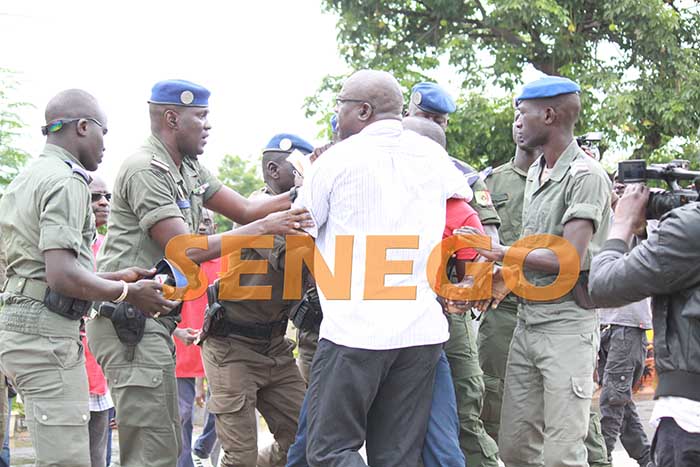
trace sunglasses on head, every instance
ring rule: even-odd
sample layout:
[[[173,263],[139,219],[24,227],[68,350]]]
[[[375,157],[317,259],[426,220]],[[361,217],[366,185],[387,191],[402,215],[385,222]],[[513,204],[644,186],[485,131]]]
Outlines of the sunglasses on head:
[[[45,136],[51,133],[55,133],[61,130],[66,124],[78,121],[83,119],[93,122],[101,128],[103,127],[103,124],[96,119],[91,117],[79,117],[77,118],[59,119],[51,122],[46,125],[41,127],[42,133]]]
[[[94,203],[99,201],[103,196],[108,202],[111,201],[111,193],[105,192],[92,192],[91,195],[91,201]]]

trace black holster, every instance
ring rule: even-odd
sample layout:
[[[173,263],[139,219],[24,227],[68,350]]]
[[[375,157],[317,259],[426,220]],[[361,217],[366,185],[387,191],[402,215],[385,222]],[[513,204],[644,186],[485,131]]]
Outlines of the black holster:
[[[78,320],[87,315],[92,306],[92,302],[81,300],[66,296],[47,288],[43,303],[49,310],[59,315],[72,320]]]
[[[100,315],[107,317],[111,320],[118,338],[127,348],[127,361],[133,361],[136,347],[143,337],[145,332],[146,316],[132,305],[126,302],[116,304],[109,302],[105,302],[100,305],[99,310]]]
[[[323,315],[317,289],[314,285],[306,290],[302,299],[298,304],[290,308],[288,315],[290,319],[296,328],[301,330],[308,331],[319,332],[321,323],[323,318]]]
[[[214,331],[220,324],[224,318],[224,307],[218,302],[219,284],[218,280],[207,287],[207,297],[208,305],[205,311],[204,319],[201,331],[196,341],[196,345],[201,345]]]

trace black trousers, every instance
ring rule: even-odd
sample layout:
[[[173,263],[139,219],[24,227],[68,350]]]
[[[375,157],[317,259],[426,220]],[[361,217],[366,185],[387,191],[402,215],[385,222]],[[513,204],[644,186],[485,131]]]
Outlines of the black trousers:
[[[632,396],[632,387],[642,376],[645,362],[647,341],[645,331],[639,328],[616,325],[604,327],[601,333],[601,343],[599,353],[599,379],[602,385],[600,398],[601,428],[606,445],[609,458],[611,458],[617,438],[619,437],[627,453],[641,465],[646,466],[650,459],[650,446]]]
[[[427,426],[431,403],[435,370],[442,346],[434,345],[377,351],[343,347],[322,338],[312,364],[308,397],[308,433],[307,458],[311,467],[390,467],[416,467],[419,461]],[[364,462],[358,452],[365,440],[368,464]]]
[[[653,453],[656,467],[695,467],[700,466],[700,433],[690,433],[685,431],[671,418],[662,418],[656,433],[654,442]]]

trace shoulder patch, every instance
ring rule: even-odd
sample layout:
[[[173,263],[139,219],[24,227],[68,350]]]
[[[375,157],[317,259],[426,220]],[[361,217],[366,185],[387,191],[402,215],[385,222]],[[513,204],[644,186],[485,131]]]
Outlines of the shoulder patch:
[[[474,198],[477,204],[482,207],[488,207],[492,206],[492,202],[491,197],[489,192],[485,190],[480,191],[476,191],[474,194]]]
[[[88,185],[91,183],[92,179],[86,171],[81,167],[73,162],[69,160],[63,160],[71,169],[73,173],[81,177]]]
[[[151,161],[151,166],[156,168],[163,172],[170,172],[170,169],[168,165],[154,156],[153,157]]]

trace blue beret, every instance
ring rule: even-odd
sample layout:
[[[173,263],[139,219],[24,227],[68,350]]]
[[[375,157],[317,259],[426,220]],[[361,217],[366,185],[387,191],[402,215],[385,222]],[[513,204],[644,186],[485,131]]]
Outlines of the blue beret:
[[[435,83],[424,82],[416,84],[412,89],[411,94],[411,102],[423,111],[440,114],[447,114],[456,111],[456,104],[452,97],[441,87]]]
[[[516,105],[524,100],[554,97],[560,95],[574,93],[579,93],[581,89],[578,84],[567,78],[555,76],[545,76],[525,85],[522,90],[521,94],[516,99]]]
[[[194,83],[184,80],[165,80],[157,83],[153,86],[150,100],[147,102],[155,104],[166,104],[195,107],[207,107],[210,91],[203,87]]]
[[[313,153],[314,146],[297,135],[285,133],[281,133],[272,137],[270,141],[267,144],[263,152],[267,150],[280,150],[290,152],[296,149],[305,154]]]

